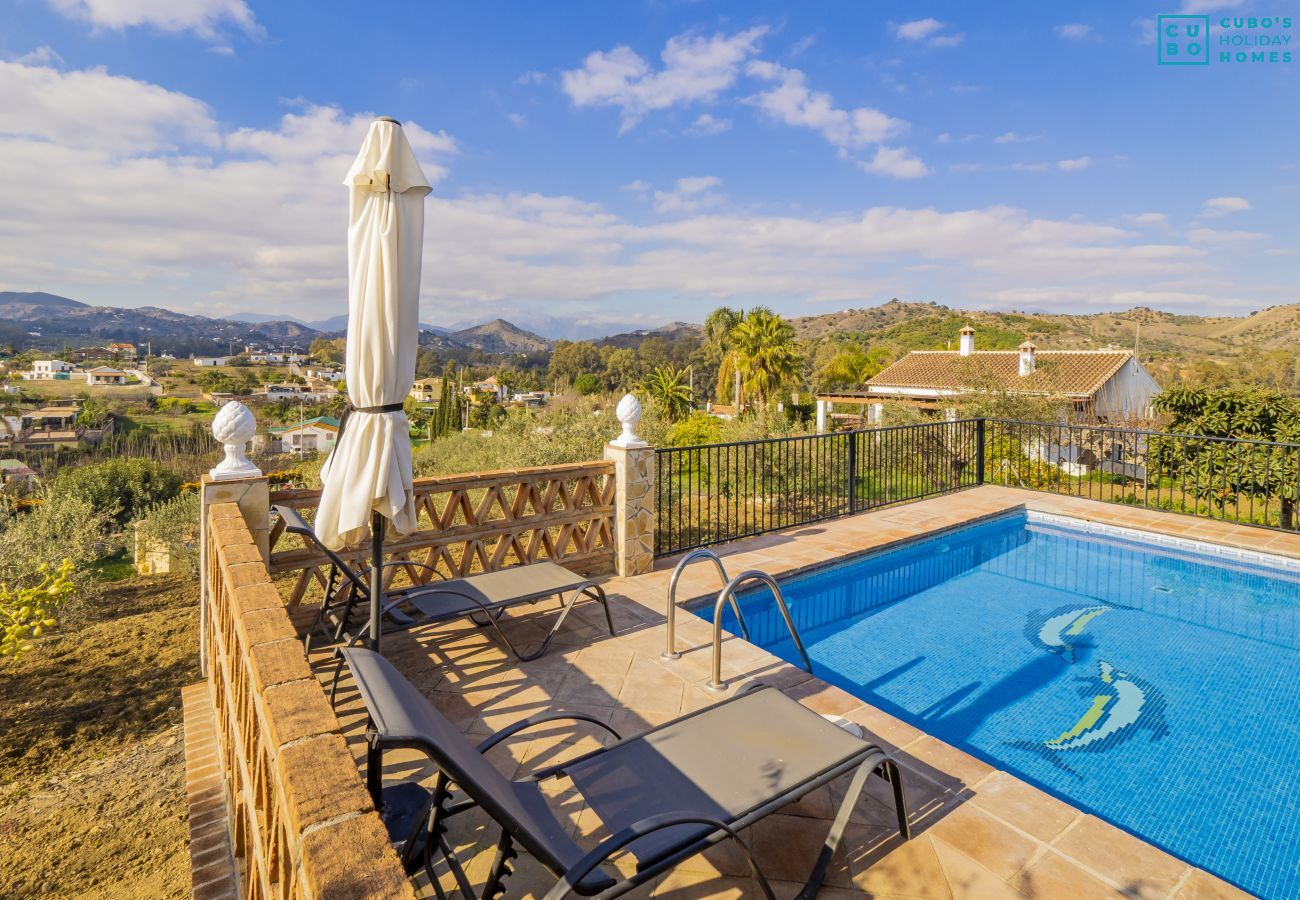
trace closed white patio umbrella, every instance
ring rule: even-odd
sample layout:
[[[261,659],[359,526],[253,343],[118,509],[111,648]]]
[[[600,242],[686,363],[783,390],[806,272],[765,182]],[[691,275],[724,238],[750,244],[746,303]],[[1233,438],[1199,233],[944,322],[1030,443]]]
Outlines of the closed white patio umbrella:
[[[386,524],[398,535],[416,530],[417,514],[412,491],[412,466],[408,419],[401,408],[413,385],[418,339],[418,319],[425,198],[431,189],[397,120],[376,118],[344,182],[349,191],[348,261],[349,265],[349,311],[345,374],[350,405],[342,419],[335,447],[322,470],[323,491],[313,528],[324,544],[334,549],[359,546],[370,538],[374,571],[371,578],[370,645],[378,649],[384,535]]]

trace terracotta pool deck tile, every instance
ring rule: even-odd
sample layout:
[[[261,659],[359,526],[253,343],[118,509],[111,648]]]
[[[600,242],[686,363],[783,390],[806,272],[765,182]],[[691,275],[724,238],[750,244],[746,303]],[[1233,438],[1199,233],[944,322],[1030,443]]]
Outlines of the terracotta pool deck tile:
[[[1084,816],[1052,842],[1052,846],[1058,852],[1092,870],[1131,896],[1147,899],[1167,897],[1184,877],[1188,869],[1187,864],[1140,840],[1092,816]]]
[[[1126,896],[1056,853],[1048,852],[1014,877],[1011,884],[1026,896],[1039,900],[1122,900]]]
[[[1252,895],[1198,870],[1192,870],[1187,878],[1172,895],[1173,900],[1245,900]]]
[[[937,840],[932,843],[954,900],[1022,900],[1025,896],[974,859],[942,841]]]
[[[996,771],[975,787],[972,805],[1006,822],[1011,823],[1040,841],[1050,842],[1084,813],[1003,772]]]
[[[960,781],[968,791],[977,783],[994,772],[993,767],[982,761],[938,739],[928,735],[924,735],[908,745],[899,755],[904,759],[913,758]]]
[[[963,803],[937,821],[927,832],[935,841],[947,844],[974,859],[1003,881],[1008,881],[1032,861],[1042,846],[1039,842],[1017,831],[968,803]]]

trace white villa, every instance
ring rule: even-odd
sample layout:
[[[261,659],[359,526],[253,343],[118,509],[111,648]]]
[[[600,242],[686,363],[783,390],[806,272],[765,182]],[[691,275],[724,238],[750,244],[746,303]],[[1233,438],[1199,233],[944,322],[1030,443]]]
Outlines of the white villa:
[[[127,385],[129,376],[127,372],[105,366],[101,366],[90,370],[86,373],[88,385]]]
[[[339,420],[333,417],[321,416],[293,425],[267,428],[267,434],[273,442],[277,442],[280,446],[271,448],[282,452],[302,452],[307,453],[331,451],[334,447],[338,433]]]
[[[819,424],[835,403],[868,406],[868,421],[878,422],[886,400],[937,410],[960,396],[987,392],[1047,398],[1069,404],[1080,419],[1114,423],[1152,418],[1151,403],[1161,388],[1129,350],[1040,350],[1028,340],[1016,350],[979,351],[975,349],[975,328],[967,325],[961,332],[958,351],[912,351],[869,380],[862,391],[825,393],[817,395]]]
[[[68,380],[75,367],[71,363],[57,359],[35,360],[30,371],[21,373],[21,377],[25,380]]]

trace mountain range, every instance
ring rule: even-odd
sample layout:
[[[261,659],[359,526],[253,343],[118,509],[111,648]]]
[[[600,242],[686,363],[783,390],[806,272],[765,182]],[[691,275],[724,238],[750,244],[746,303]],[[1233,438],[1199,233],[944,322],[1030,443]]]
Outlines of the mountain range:
[[[152,343],[155,352],[171,351],[177,354],[222,352],[251,342],[269,346],[290,345],[305,347],[318,337],[333,338],[345,336],[347,315],[309,323],[293,318],[244,313],[230,319],[191,315],[151,306],[132,308],[96,306],[45,292],[0,292],[0,340],[12,343],[37,343],[43,346],[71,343],[127,341],[141,345]],[[498,318],[490,322],[454,331],[421,323],[421,346],[433,349],[466,351],[477,350],[489,354],[546,352],[553,342]]]
[[[1300,345],[1300,304],[1279,305],[1240,316],[1202,316],[1178,314],[1145,308],[1087,314],[975,311],[957,310],[933,302],[895,301],[882,305],[790,319],[798,337],[814,344],[829,340],[884,341],[903,349],[941,348],[955,341],[956,332],[964,323],[975,326],[977,347],[1011,348],[1028,337],[1044,348],[1069,349],[1139,346],[1143,354],[1231,357],[1251,349],[1293,349]],[[180,313],[154,306],[131,308],[96,306],[45,292],[0,292],[0,343],[51,346],[63,343],[126,341],[141,344],[152,341],[154,352],[215,353],[250,341],[269,346],[294,345],[304,347],[317,337],[336,338],[345,335],[346,315],[313,322],[248,313],[231,318],[214,318]],[[420,346],[440,352],[509,355],[546,353],[555,342],[500,319],[456,330],[421,324]],[[594,342],[605,346],[633,348],[654,337],[672,341],[696,339],[702,330],[696,323],[674,322],[661,327],[609,335]]]

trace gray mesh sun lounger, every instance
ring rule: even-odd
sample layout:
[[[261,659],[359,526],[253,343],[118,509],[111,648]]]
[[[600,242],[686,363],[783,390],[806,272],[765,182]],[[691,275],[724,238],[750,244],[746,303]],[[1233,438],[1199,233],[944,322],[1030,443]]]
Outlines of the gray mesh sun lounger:
[[[388,590],[382,611],[387,630],[403,630],[435,622],[467,617],[481,627],[491,627],[513,655],[524,662],[543,656],[577,600],[585,596],[601,603],[611,635],[615,632],[605,593],[598,584],[549,560],[467,577]],[[277,505],[275,509],[286,530],[308,541],[328,557],[333,567],[326,584],[325,595],[305,639],[310,650],[311,637],[330,624],[334,626],[331,637],[346,644],[358,643],[368,635],[368,621],[355,635],[348,632],[350,620],[369,595],[370,568],[357,572],[340,555],[321,544],[310,525],[293,509]],[[508,608],[554,596],[563,597],[563,606],[549,633],[532,653],[519,652],[497,622]],[[385,562],[384,566],[420,568],[440,575],[434,568],[406,560]]]
[[[475,746],[381,655],[364,648],[341,649],[369,715],[367,783],[379,809],[388,793],[414,787],[408,782],[382,790],[379,756],[387,748],[413,748],[427,755],[439,769],[432,792],[424,798],[413,827],[393,824],[409,834],[398,849],[410,873],[422,863],[439,897],[445,897],[433,866],[442,857],[464,897],[477,897],[445,835],[447,819],[478,806],[503,829],[480,897],[490,900],[503,891],[517,842],[558,878],[546,900],[558,900],[569,895],[613,897],[632,889],[796,800],[842,776],[851,775],[850,784],[800,898],[815,896],[868,776],[876,773],[892,784],[900,834],[910,837],[900,771],[882,749],[851,735],[776,690],[755,684],[729,699],[625,740],[598,719],[584,714],[546,713],[515,723]],[[541,723],[564,719],[590,722],[613,735],[616,743],[513,782],[498,772],[482,754],[505,739]],[[581,848],[546,804],[541,783],[558,777],[569,780],[611,835],[589,852]],[[636,870],[629,876],[611,874],[603,864],[623,851],[636,858]],[[765,896],[774,896],[749,849],[736,840]]]

